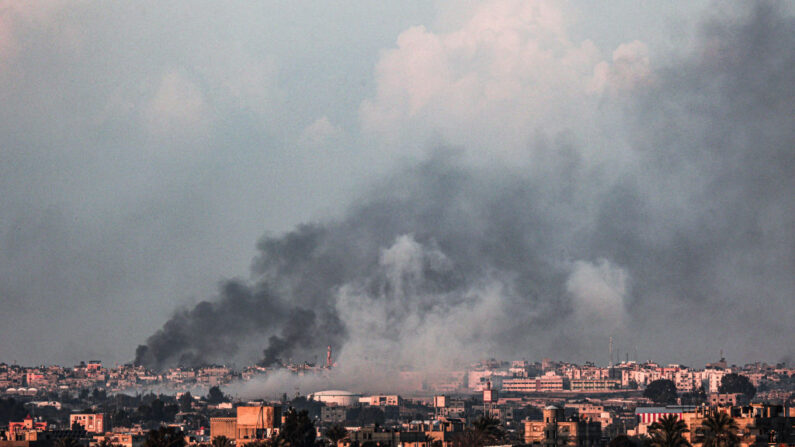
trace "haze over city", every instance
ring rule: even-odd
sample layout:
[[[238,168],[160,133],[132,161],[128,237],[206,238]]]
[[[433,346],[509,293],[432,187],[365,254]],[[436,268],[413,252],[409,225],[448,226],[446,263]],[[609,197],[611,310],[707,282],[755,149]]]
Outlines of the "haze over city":
[[[736,365],[754,361],[792,362],[795,349],[795,37],[791,2],[548,2],[544,1],[258,2],[66,2],[49,0],[0,4],[0,363],[69,365],[97,357],[107,365],[134,362],[155,370],[215,363],[270,366],[286,360],[320,362],[331,344],[338,364],[362,371],[447,370],[488,358],[608,362],[609,339],[621,357],[701,366],[724,355]]]

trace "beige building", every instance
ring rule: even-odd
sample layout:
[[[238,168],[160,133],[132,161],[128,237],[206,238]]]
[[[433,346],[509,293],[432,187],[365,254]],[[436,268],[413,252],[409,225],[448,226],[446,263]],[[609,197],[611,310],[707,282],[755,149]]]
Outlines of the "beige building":
[[[502,379],[502,390],[506,392],[525,393],[547,392],[562,391],[564,388],[564,377],[556,374],[555,372],[548,372],[541,376],[529,378],[520,378]]]
[[[602,430],[604,430],[615,421],[615,414],[604,407],[604,405],[598,405],[590,403],[574,403],[565,405],[566,408],[571,408],[577,411],[580,419],[600,423]]]
[[[584,447],[599,446],[601,441],[601,426],[598,422],[594,422],[578,419],[566,420],[564,416],[564,410],[554,406],[548,406],[543,411],[543,420],[539,421],[528,420],[524,422],[524,440],[526,444],[534,446],[553,447]]]
[[[661,417],[669,415],[675,415],[686,424],[689,430],[684,436],[694,447],[700,447],[703,441],[699,430],[705,419],[715,412],[721,412],[729,414],[736,422],[740,439],[740,447],[745,447],[775,445],[792,445],[795,441],[795,428],[793,428],[794,419],[788,416],[783,406],[760,404],[752,404],[748,406],[722,406],[712,407],[706,406],[686,408],[640,408],[636,410],[639,420],[638,432],[632,434],[647,434],[649,425]]]
[[[564,380],[563,376],[558,375],[553,372],[548,372],[543,375],[537,378],[537,391],[541,392],[545,392],[560,391],[564,389]]]
[[[734,406],[742,403],[745,401],[744,396],[740,393],[717,393],[708,395],[708,402],[710,406]]]
[[[386,430],[374,427],[366,427],[359,430],[348,432],[348,437],[339,441],[338,447],[360,447],[366,445],[372,445],[380,447],[429,447],[431,442],[424,432],[420,431],[404,431]]]
[[[90,444],[91,447],[95,447],[103,441],[107,440],[115,446],[128,447],[140,447],[143,445],[145,438],[144,434],[122,433],[108,433],[105,435],[98,435],[94,436]]]
[[[740,438],[740,447],[747,447],[767,445],[792,445],[795,441],[795,431],[793,418],[787,416],[785,409],[781,406],[761,404],[753,404],[749,406],[715,407],[700,407],[692,411],[684,412],[682,416],[690,431],[685,435],[689,442],[697,447],[701,445],[702,441],[699,430],[705,418],[715,412],[721,412],[729,414],[735,421],[738,427],[738,434]]]
[[[213,438],[220,436],[224,436],[235,441],[238,446],[243,445],[252,441],[271,438],[275,433],[280,425],[281,421],[281,412],[279,407],[269,406],[238,406],[236,418],[231,417],[211,418],[210,423],[210,436]]]
[[[572,391],[581,391],[585,392],[590,391],[599,391],[620,389],[621,381],[617,379],[570,379],[570,387]]]
[[[369,396],[366,396],[359,398],[359,403],[360,403],[372,406],[399,406],[402,402],[400,396],[396,395],[373,395]]]
[[[451,419],[441,419],[424,429],[426,436],[432,441],[431,445],[442,447],[452,447],[455,443],[457,438],[464,430],[464,424],[463,420]]]
[[[538,388],[536,384],[537,378],[513,378],[503,380],[502,386],[502,390],[506,392],[521,393],[535,393]]]
[[[237,435],[237,417],[212,417],[210,420],[210,432],[211,438],[222,436],[232,440],[236,439]]]
[[[98,413],[100,414],[71,414],[69,421],[70,427],[76,423],[82,426],[86,432],[91,433],[103,434],[107,431],[110,431],[110,427],[105,423],[106,419],[104,414]]]

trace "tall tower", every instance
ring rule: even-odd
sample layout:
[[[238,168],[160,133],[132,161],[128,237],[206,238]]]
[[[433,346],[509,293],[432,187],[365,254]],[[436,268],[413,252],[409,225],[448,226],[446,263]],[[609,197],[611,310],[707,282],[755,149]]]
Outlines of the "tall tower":
[[[332,368],[333,364],[332,357],[332,347],[328,344],[327,351],[326,363],[325,367],[328,369]]]
[[[544,434],[544,445],[548,447],[555,447],[560,445],[563,440],[565,445],[567,440],[559,439],[559,423],[564,421],[564,410],[553,405],[550,405],[543,409],[543,421],[545,425]]]
[[[492,417],[493,410],[495,405],[499,399],[497,390],[492,389],[492,385],[489,379],[486,384],[486,387],[483,391],[484,416],[488,417]]]
[[[609,358],[610,356],[609,367],[611,367],[612,369],[613,363],[613,337],[611,336],[609,340]]]

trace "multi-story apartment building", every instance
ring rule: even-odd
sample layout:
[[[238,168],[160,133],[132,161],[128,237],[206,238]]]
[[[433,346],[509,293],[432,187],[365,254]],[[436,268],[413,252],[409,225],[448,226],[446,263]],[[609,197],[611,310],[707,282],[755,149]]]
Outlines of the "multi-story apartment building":
[[[99,413],[95,414],[70,414],[69,421],[70,426],[77,424],[81,425],[86,432],[101,434],[111,430],[107,422],[108,420],[103,413]]]
[[[603,379],[570,379],[570,389],[573,391],[582,391],[580,392],[596,391],[615,390],[621,388],[621,381],[616,379],[601,378]]]

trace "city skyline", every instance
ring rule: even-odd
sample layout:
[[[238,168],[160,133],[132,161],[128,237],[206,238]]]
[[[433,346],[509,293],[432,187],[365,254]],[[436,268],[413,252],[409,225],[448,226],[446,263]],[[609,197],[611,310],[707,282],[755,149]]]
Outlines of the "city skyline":
[[[688,446],[709,446],[709,429],[718,418],[724,421],[735,446],[792,445],[794,431],[792,397],[795,369],[783,365],[751,364],[740,367],[728,366],[723,359],[698,369],[669,365],[622,363],[609,368],[589,364],[577,365],[544,358],[541,362],[487,360],[470,365],[466,371],[452,371],[447,375],[417,375],[415,371],[401,371],[402,389],[394,388],[399,381],[391,380],[367,389],[360,380],[348,382],[353,388],[328,388],[338,367],[329,354],[323,366],[291,364],[279,370],[258,366],[235,370],[226,367],[174,368],[156,373],[139,366],[107,367],[96,360],[70,367],[44,366],[27,368],[0,363],[0,445],[8,447],[59,447],[68,442],[89,447],[163,445],[162,438],[176,437],[171,447],[226,445],[246,446],[290,442],[295,447],[358,447],[374,441],[383,447],[483,447],[493,445],[535,446],[554,445],[601,447],[623,443],[633,446],[662,437],[666,417],[680,421]],[[269,383],[268,378],[286,371],[299,382]]]
[[[273,366],[253,365],[207,365],[192,367],[177,366],[161,370],[150,370],[139,364],[105,365],[99,360],[82,361],[74,366],[50,365],[25,366],[0,362],[0,394],[32,398],[65,390],[77,391],[99,389],[110,395],[114,393],[133,393],[137,395],[153,392],[164,393],[198,392],[215,387],[244,399],[276,399],[286,390],[311,394],[328,390],[342,390],[346,393],[397,393],[418,396],[448,393],[467,395],[493,389],[508,395],[547,394],[575,398],[592,394],[637,395],[655,381],[670,380],[680,394],[717,394],[722,381],[727,375],[742,375],[753,385],[786,397],[791,391],[788,382],[795,372],[791,365],[783,363],[773,365],[758,361],[743,365],[734,365],[723,359],[703,365],[662,364],[654,361],[622,361],[604,365],[589,362],[579,364],[548,358],[537,361],[492,358],[465,365],[432,371],[414,370],[402,368],[398,371],[382,370],[378,372],[379,377],[333,362],[322,364],[285,361]]]

